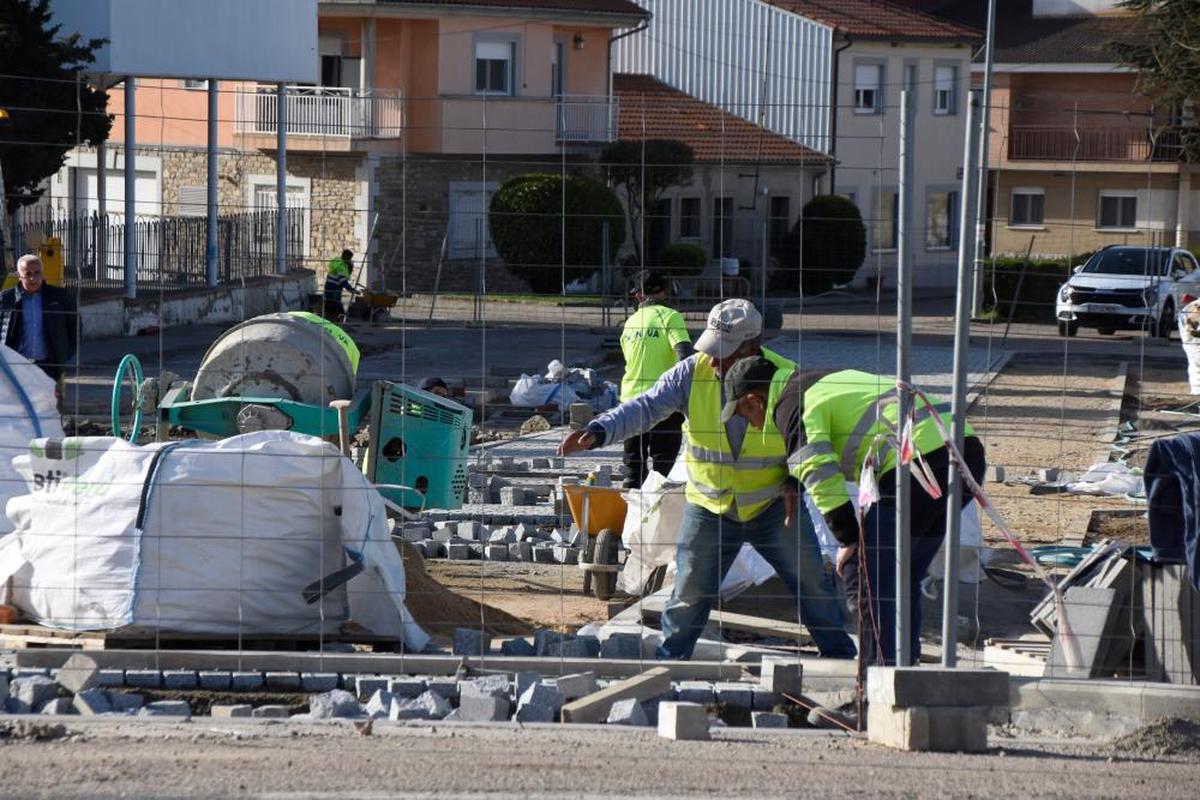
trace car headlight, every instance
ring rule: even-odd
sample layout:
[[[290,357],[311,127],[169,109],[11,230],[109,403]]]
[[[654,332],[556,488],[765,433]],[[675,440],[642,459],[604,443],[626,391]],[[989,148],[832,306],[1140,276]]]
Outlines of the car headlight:
[[[1059,298],[1060,302],[1068,302],[1070,295],[1070,288],[1069,284],[1064,284],[1060,289],[1059,294]]]

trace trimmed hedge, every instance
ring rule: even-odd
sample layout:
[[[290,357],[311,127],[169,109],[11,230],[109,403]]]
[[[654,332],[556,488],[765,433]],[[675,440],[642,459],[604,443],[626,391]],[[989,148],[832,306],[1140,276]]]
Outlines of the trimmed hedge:
[[[666,274],[674,276],[689,276],[699,274],[709,261],[706,251],[698,245],[690,243],[677,243],[668,244],[660,251],[658,260],[661,270]]]
[[[608,222],[608,255],[613,259],[625,237],[624,216],[620,202],[614,192],[597,180],[582,175],[567,175],[565,179],[559,174],[528,173],[507,180],[491,198],[488,218],[492,240],[511,272],[527,280],[533,290],[539,293],[560,293],[564,284],[590,277],[602,264],[604,252],[604,223]],[[565,250],[563,243],[564,228],[566,233]]]
[[[1085,254],[1072,259],[1049,260],[1045,259],[1030,259],[1027,268],[1023,258],[1003,257],[985,262],[984,303],[986,309],[996,312],[1001,318],[1030,322],[1055,322],[1054,308],[1058,289],[1069,277],[1073,266],[1084,262],[1090,254]],[[1020,297],[1015,296],[1019,282],[1021,290]],[[1022,283],[1021,276],[1023,268],[1026,275]]]
[[[839,195],[818,195],[804,205],[801,216],[787,237],[779,257],[780,266],[772,276],[769,285],[771,291],[792,293],[799,292],[806,296],[818,295],[851,281],[866,256],[866,229],[857,206],[847,198]]]

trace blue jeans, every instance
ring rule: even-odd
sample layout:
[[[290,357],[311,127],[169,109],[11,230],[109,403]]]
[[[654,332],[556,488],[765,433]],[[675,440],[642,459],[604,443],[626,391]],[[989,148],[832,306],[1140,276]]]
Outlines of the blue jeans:
[[[800,496],[797,500],[798,532],[784,527],[785,511],[781,498],[752,520],[742,524],[688,503],[683,516],[676,551],[677,574],[672,594],[662,614],[663,645],[658,650],[659,659],[685,659],[690,657],[719,595],[720,584],[733,563],[743,543],[751,544],[775,570],[791,592],[799,598],[801,620],[812,635],[824,657],[851,658],[857,654],[853,642],[844,629],[844,618],[831,577],[824,568],[814,528]]]

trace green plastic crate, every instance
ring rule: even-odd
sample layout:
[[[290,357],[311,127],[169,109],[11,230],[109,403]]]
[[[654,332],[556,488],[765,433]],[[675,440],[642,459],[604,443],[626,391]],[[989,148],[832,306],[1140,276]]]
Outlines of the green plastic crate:
[[[367,477],[375,484],[393,484],[413,488],[409,490],[382,488],[381,493],[391,501],[408,509],[456,509],[461,507],[467,490],[467,468],[472,428],[472,411],[460,403],[399,383],[378,380],[373,387],[370,417],[370,443],[366,468]]]

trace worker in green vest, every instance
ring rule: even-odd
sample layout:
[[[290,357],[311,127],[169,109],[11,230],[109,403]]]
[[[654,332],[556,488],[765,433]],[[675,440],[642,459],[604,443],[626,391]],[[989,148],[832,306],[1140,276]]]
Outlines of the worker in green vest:
[[[676,543],[677,580],[662,615],[663,642],[658,655],[666,659],[690,658],[726,576],[744,542],[752,545],[775,570],[793,595],[799,599],[800,615],[823,656],[849,658],[857,652],[844,627],[844,616],[830,575],[825,570],[811,519],[797,512],[797,490],[788,477],[787,452],[774,426],[763,432],[753,431],[739,415],[722,422],[723,394],[722,376],[731,365],[744,357],[762,355],[786,375],[797,365],[761,346],[762,317],[751,302],[739,298],[718,303],[710,312],[706,330],[695,343],[697,353],[671,367],[649,389],[592,420],[584,430],[569,434],[558,447],[560,456],[591,449],[645,432],[674,413],[685,414],[684,451],[687,468],[686,505]]]
[[[347,290],[353,295],[358,295],[358,291],[351,283],[351,279],[353,264],[353,251],[344,248],[339,257],[333,259],[328,262],[323,294],[323,313],[326,319],[336,322],[341,321],[345,311],[342,301],[342,290]]]
[[[860,649],[865,664],[894,665],[896,652],[896,601],[895,584],[896,499],[895,478],[898,407],[895,378],[852,370],[793,372],[760,357],[741,360],[727,372],[725,418],[740,417],[749,422],[752,439],[759,430],[772,437],[781,436],[791,474],[805,489],[839,543],[837,570],[845,579],[849,606],[859,615],[862,634]],[[920,585],[941,545],[947,514],[950,456],[933,416],[940,415],[947,430],[951,429],[950,404],[935,401],[931,407],[917,398],[912,433],[913,449],[927,465],[941,492],[936,499],[921,483],[923,471],[914,463],[910,491],[911,549],[910,645],[913,663],[919,661],[921,620]],[[879,501],[870,506],[861,528],[847,483],[859,482],[868,459],[879,490]],[[968,425],[962,455],[975,481],[982,481],[985,470],[984,447]],[[973,497],[964,482],[962,497],[964,506]]]
[[[632,400],[652,387],[659,377],[676,363],[692,355],[691,339],[682,315],[664,304],[668,294],[668,283],[661,274],[643,270],[635,278],[634,293],[638,302],[638,308],[623,325],[620,343],[626,366],[620,389],[620,400],[624,402]],[[671,472],[680,449],[684,415],[676,412],[643,434],[632,436],[625,440],[623,461],[627,468],[626,488],[641,487],[651,468],[664,476]]]

